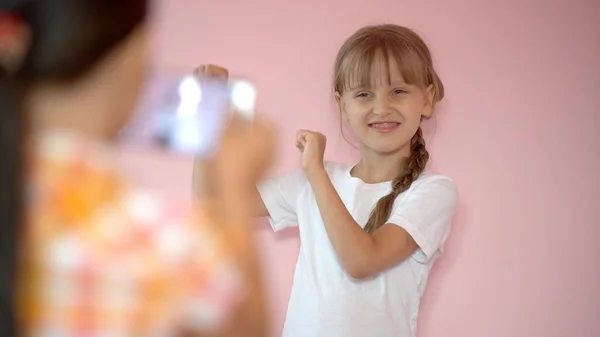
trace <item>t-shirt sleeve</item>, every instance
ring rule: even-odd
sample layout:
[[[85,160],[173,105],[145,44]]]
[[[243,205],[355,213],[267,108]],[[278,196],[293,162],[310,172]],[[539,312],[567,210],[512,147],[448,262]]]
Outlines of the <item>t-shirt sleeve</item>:
[[[284,174],[278,177],[265,180],[258,184],[258,189],[263,202],[269,214],[269,221],[274,231],[279,231],[286,228],[296,226],[298,222],[297,215],[297,200],[308,183],[302,170],[296,170]]]
[[[400,226],[410,234],[421,249],[412,256],[417,260],[424,263],[430,260],[443,246],[450,233],[451,222],[458,202],[458,190],[453,180],[444,176],[434,176],[410,189],[407,196],[396,205],[388,222]]]

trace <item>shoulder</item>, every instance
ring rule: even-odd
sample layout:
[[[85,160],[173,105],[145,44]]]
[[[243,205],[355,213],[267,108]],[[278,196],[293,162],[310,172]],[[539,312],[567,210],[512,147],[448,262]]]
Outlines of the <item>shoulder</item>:
[[[414,183],[413,186],[418,187],[416,186],[420,186],[423,188],[439,185],[447,186],[447,187],[458,190],[457,185],[454,180],[450,177],[446,175],[433,173],[429,171],[424,171]]]
[[[441,174],[436,174],[425,170],[407,192],[411,195],[426,197],[428,199],[433,199],[442,200],[452,204],[456,203],[458,199],[458,187],[455,181],[449,176]]]
[[[148,243],[140,238],[148,238],[156,253],[156,256],[166,262],[183,261],[192,256],[214,256],[218,255],[225,261],[231,253],[221,245],[224,238],[220,236],[224,231],[219,218],[214,215],[208,204],[202,202],[169,196],[152,189],[139,186],[131,186],[118,201],[121,217],[130,221],[121,227],[121,233],[129,239],[131,252],[143,250],[143,245]],[[203,242],[200,247],[197,242]],[[217,232],[215,228],[220,228]]]
[[[279,181],[281,183],[292,183],[296,184],[303,185],[308,183],[304,171],[300,168],[296,168],[285,172],[279,175],[272,179]],[[325,161],[324,166],[326,171],[331,178],[347,175],[350,170],[351,166],[347,164],[329,161]]]
[[[329,161],[325,161],[324,166],[330,177],[344,176],[345,175],[349,174],[350,170],[352,167],[351,165],[344,163]]]
[[[129,185],[123,191],[116,202],[120,206],[119,209],[123,214],[122,215],[129,219],[134,226],[150,232],[159,231],[166,225],[186,225],[192,216],[194,209],[191,201],[175,200],[153,189],[137,185]]]

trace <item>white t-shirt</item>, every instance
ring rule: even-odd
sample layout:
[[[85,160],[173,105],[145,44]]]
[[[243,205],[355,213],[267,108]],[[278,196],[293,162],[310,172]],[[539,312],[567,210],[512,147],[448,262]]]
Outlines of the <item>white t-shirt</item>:
[[[301,242],[283,334],[284,337],[415,337],[419,304],[434,260],[440,253],[449,234],[451,221],[457,202],[457,188],[450,178],[425,172],[412,185],[408,190],[397,198],[389,222],[402,227],[409,233],[420,247],[411,257],[394,267],[369,280],[355,280],[348,275],[340,263],[327,235],[312,189],[302,171],[293,171],[276,178],[265,181],[259,185],[260,194],[269,212],[271,224],[275,232],[298,224]],[[368,184],[350,175],[351,166],[327,162],[326,169],[333,184],[349,212],[360,225],[364,226],[376,202],[391,191],[391,182]]]

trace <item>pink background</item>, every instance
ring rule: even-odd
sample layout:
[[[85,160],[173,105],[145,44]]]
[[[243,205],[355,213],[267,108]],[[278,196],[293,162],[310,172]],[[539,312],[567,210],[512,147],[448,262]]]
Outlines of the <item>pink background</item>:
[[[298,157],[293,140],[297,128],[311,128],[329,135],[327,159],[354,162],[359,154],[343,140],[330,91],[332,61],[343,40],[363,24],[390,22],[413,27],[428,41],[448,93],[439,108],[437,118],[427,125],[427,140],[433,156],[432,168],[454,177],[461,190],[461,205],[446,253],[436,266],[421,310],[420,337],[595,337],[600,336],[600,281],[598,241],[600,237],[600,133],[599,88],[600,70],[600,2],[596,0],[500,0],[476,1],[356,0],[257,1],[159,0],[155,24],[157,65],[192,67],[202,63],[219,63],[255,81],[260,89],[259,112],[275,122],[281,134],[274,174],[296,167]],[[259,242],[272,304],[274,337],[280,335],[299,244],[295,230],[274,235],[261,220]],[[142,180],[184,199],[190,196],[191,162],[187,160],[165,162],[134,154],[125,158],[130,170]]]

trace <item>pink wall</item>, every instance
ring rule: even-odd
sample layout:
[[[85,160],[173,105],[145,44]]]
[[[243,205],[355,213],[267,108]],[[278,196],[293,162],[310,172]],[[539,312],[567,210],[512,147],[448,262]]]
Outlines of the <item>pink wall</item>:
[[[295,167],[298,161],[292,138],[297,128],[311,128],[329,134],[328,159],[353,162],[358,154],[339,137],[338,117],[332,108],[330,77],[333,58],[342,41],[358,27],[370,23],[393,22],[413,27],[428,40],[448,92],[435,122],[427,126],[427,138],[432,153],[434,169],[454,176],[460,187],[462,200],[447,253],[436,267],[425,299],[420,322],[420,337],[531,337],[600,336],[600,280],[598,239],[600,235],[600,139],[599,83],[600,73],[600,2],[593,0],[503,0],[473,1],[357,0],[255,1],[161,0],[156,22],[158,64],[192,66],[202,63],[219,63],[256,81],[260,89],[260,112],[273,120],[279,127],[281,143],[274,174]],[[294,231],[276,235],[262,225],[259,238],[272,300],[275,337],[281,329],[299,242]],[[140,172],[139,177],[167,189],[175,196],[189,197],[191,162],[159,163],[136,155],[127,159],[131,170]]]

